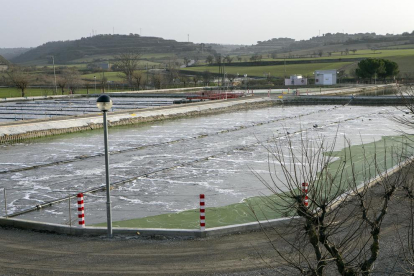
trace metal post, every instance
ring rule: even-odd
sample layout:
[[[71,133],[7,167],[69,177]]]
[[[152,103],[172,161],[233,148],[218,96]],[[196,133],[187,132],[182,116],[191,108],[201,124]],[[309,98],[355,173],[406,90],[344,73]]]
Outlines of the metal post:
[[[95,92],[94,92],[96,95],[96,76],[94,76],[95,88]]]
[[[112,238],[112,219],[111,210],[110,189],[109,168],[108,143],[108,137],[107,116],[107,111],[103,111],[104,136],[105,152],[105,158],[106,178],[106,191],[107,203],[106,201],[107,209],[107,231],[108,237]]]
[[[69,208],[69,223],[70,227],[72,227],[72,223],[71,208],[71,196],[69,193],[69,200],[68,198]]]
[[[5,217],[8,218],[7,205],[6,190],[6,188],[4,188],[4,195],[5,209]]]

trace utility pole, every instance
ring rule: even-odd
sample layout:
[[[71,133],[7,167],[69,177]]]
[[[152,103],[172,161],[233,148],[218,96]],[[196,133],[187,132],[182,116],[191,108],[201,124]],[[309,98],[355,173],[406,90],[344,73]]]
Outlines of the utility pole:
[[[188,35],[188,43],[189,41],[189,33]]]
[[[54,75],[54,79],[55,91],[55,95],[57,95],[57,85],[56,78],[55,69],[54,56],[52,56],[53,67]]]

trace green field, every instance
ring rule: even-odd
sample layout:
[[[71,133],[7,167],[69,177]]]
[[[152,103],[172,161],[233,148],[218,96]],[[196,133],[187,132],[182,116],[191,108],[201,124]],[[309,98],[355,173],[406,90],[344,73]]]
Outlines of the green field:
[[[278,58],[274,59],[263,56],[262,61],[276,61],[283,62],[284,60],[288,61],[312,61],[332,59],[341,59],[341,62],[324,63],[316,63],[318,68],[315,68],[314,63],[295,65],[286,65],[286,74],[287,76],[295,74],[310,75],[316,70],[335,69],[340,69],[347,65],[345,68],[348,73],[350,69],[355,69],[357,62],[348,62],[345,60],[357,58],[359,59],[368,58],[382,58],[391,60],[396,62],[399,64],[400,72],[403,73],[414,72],[414,49],[392,49],[391,47],[387,49],[380,49],[376,51],[368,50],[358,50],[354,55],[351,51],[348,55],[341,55],[340,52],[336,52],[329,56],[306,58],[283,58],[285,54],[282,53],[278,55]],[[231,66],[227,66],[226,69],[232,75],[234,70],[228,68],[237,67],[236,73],[241,71],[251,76],[262,77],[266,70],[271,73],[271,76],[278,77],[284,77],[284,65],[275,65],[268,69],[262,67],[268,67],[266,66],[249,66],[248,71],[245,67]],[[182,69],[185,70],[196,71],[198,72],[208,70],[212,72],[218,72],[218,69],[212,70],[208,68],[216,66],[201,66],[199,67],[193,67]],[[242,55],[243,60],[247,59],[249,62],[250,56]],[[232,56],[234,57],[232,64],[237,64],[236,56]],[[292,54],[304,54],[299,52],[292,52]],[[261,67],[257,69],[252,69],[255,67]],[[289,66],[291,70],[288,69]]]
[[[266,74],[270,73],[270,77],[279,77],[288,76],[296,74],[300,74],[306,76],[311,76],[315,70],[323,70],[336,69],[338,70],[352,64],[352,62],[338,62],[334,63],[318,63],[298,64],[286,65],[286,75],[285,72],[285,65],[258,66],[229,66],[225,67],[225,71],[229,74],[235,74],[239,73],[240,77],[246,74],[250,77],[262,77]],[[198,67],[194,67],[182,68],[181,71],[189,71],[202,72],[207,70],[213,73],[218,73],[218,66],[202,66]]]
[[[402,142],[409,143],[408,148],[412,148],[414,144],[412,138],[408,140],[402,136],[391,136],[387,137],[383,137],[381,141],[369,144],[352,146],[351,150],[353,157],[353,167],[349,161],[349,151],[344,149],[340,151],[332,153],[332,156],[340,158],[329,165],[328,170],[333,172],[345,162],[345,154],[348,160],[345,164],[345,174],[346,178],[351,179],[352,175],[351,171],[352,167],[356,170],[357,178],[356,182],[359,183],[367,179],[366,175],[374,176],[376,169],[372,163],[373,157],[376,153],[380,169],[386,170],[395,166],[397,162],[393,158],[390,148],[393,147],[393,152],[396,153],[398,148],[402,148]],[[278,210],[272,208],[276,203],[281,204],[279,197],[274,196],[261,196],[249,198],[240,203],[219,207],[214,207],[206,208],[206,224],[207,228],[217,227],[250,222],[255,222],[256,218],[253,214],[252,209],[259,220],[266,220],[284,217]],[[195,209],[182,212],[121,221],[113,222],[113,227],[148,228],[192,229],[199,228],[199,209]],[[347,182],[344,178],[341,182],[342,188]],[[363,169],[367,167],[367,161],[371,163],[368,170]],[[95,226],[107,226],[103,223]],[[199,200],[194,197],[194,201]],[[208,207],[208,197],[206,200]],[[409,157],[412,153],[407,155]]]

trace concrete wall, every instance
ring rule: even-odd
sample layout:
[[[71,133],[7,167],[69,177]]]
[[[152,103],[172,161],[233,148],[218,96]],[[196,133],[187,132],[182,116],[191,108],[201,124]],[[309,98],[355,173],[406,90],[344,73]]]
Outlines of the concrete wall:
[[[113,235],[144,236],[142,237],[153,236],[176,237],[197,237],[218,236],[241,232],[256,231],[260,230],[264,228],[274,227],[281,224],[290,222],[292,218],[281,218],[272,220],[248,223],[222,227],[209,228],[204,231],[197,229],[160,229],[146,228],[142,229],[138,228],[113,228]],[[87,227],[83,228],[72,226],[49,223],[45,223],[18,219],[0,217],[0,227],[11,227],[21,229],[39,231],[43,231],[52,233],[82,236],[102,236],[107,235],[107,227]]]

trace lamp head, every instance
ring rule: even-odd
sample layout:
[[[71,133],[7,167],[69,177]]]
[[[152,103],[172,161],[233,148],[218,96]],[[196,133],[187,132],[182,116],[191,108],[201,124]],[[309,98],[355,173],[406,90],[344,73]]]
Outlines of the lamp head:
[[[97,100],[97,106],[101,111],[105,112],[110,110],[112,106],[112,102],[111,98],[107,95],[103,94],[104,95],[99,96]]]

